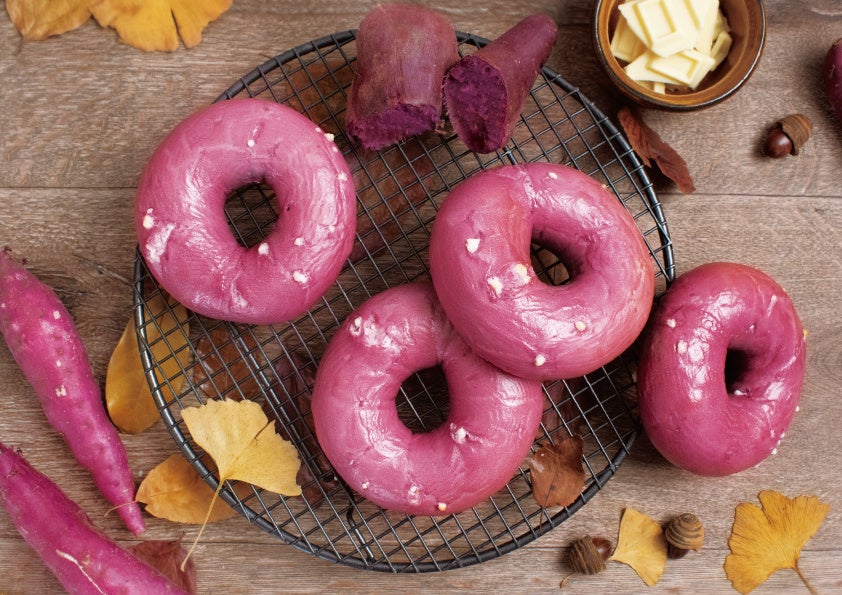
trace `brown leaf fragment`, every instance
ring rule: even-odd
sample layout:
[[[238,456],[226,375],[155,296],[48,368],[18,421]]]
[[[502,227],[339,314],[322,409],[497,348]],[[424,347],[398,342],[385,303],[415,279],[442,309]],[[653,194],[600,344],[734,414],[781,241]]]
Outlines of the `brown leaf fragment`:
[[[252,334],[242,329],[238,329],[238,336],[232,336],[226,326],[217,326],[208,333],[200,337],[196,343],[196,357],[198,365],[193,368],[194,381],[209,399],[223,398],[235,400],[240,400],[244,397],[249,399],[259,395],[260,387],[252,369],[245,360],[241,349],[253,354],[259,350]],[[243,341],[237,341],[239,336]]]
[[[181,566],[188,554],[179,541],[161,540],[151,540],[138,543],[129,547],[133,554],[163,574],[184,591],[196,594],[196,569],[192,560],[188,560],[182,571]]]
[[[529,460],[533,496],[538,504],[543,507],[567,506],[576,500],[580,495],[585,483],[585,474],[582,468],[583,440],[580,436],[570,436],[556,437],[556,442],[541,446]]]
[[[628,138],[632,149],[638,154],[645,166],[651,167],[653,162],[667,178],[673,181],[681,192],[688,194],[695,192],[695,187],[686,163],[683,158],[650,127],[643,120],[641,114],[637,110],[624,106],[618,111],[617,118]]]

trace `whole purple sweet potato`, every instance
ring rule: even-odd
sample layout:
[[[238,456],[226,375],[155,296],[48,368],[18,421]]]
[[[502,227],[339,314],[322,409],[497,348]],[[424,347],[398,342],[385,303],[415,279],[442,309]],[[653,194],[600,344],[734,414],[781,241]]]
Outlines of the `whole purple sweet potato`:
[[[143,533],[145,526],[139,506],[134,500],[134,483],[126,452],[119,435],[107,416],[100,387],[93,374],[87,353],[70,314],[56,294],[13,258],[8,248],[0,250],[0,332],[24,375],[38,396],[48,421],[64,438],[79,463],[89,471],[102,494],[115,507],[128,528],[135,534]]]
[[[540,70],[556,42],[558,31],[553,19],[543,14],[536,14],[525,18],[499,37],[473,54],[462,58],[446,75],[443,89],[446,109],[455,131],[468,148],[479,153],[489,153],[500,149],[508,143],[525,101]]]
[[[347,97],[346,132],[351,139],[369,150],[379,150],[408,137],[434,130],[440,122],[442,109],[442,81],[445,73],[458,59],[455,31],[447,19],[433,10],[420,5],[404,4],[382,4],[372,9],[362,21],[356,35],[357,57],[354,77]]]
[[[826,95],[837,117],[842,121],[842,37],[834,42],[827,52],[823,69]]]
[[[142,593],[146,595],[167,594],[187,594],[159,572],[120,546],[92,524],[88,516],[50,479],[36,470],[16,451],[0,443],[0,500],[19,533],[36,552],[66,590],[71,594]]]

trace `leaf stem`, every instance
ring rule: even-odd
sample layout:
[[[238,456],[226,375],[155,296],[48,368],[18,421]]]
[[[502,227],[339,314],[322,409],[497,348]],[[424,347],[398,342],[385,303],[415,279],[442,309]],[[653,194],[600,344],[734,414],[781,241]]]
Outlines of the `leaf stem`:
[[[818,591],[813,587],[807,579],[802,573],[797,563],[796,562],[794,569],[797,574],[807,588],[811,595],[818,595]]]

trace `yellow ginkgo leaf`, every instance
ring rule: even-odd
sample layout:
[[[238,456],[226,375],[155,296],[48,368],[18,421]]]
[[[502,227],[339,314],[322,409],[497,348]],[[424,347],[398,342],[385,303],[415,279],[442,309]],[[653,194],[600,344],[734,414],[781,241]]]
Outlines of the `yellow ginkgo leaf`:
[[[767,490],[758,495],[762,507],[749,503],[742,503],[737,506],[734,521],[728,543],[731,553],[725,558],[724,569],[734,588],[741,593],[747,594],[768,579],[777,570],[789,568],[795,570],[807,586],[812,590],[806,579],[801,573],[798,566],[801,549],[819,528],[829,510],[829,505],[812,496],[801,496],[791,499],[775,491]]]
[[[190,407],[182,410],[182,416],[194,441],[210,455],[217,466],[220,481],[237,480],[253,484],[266,490],[289,496],[301,495],[301,487],[295,482],[300,463],[296,448],[288,441],[280,437],[274,430],[274,423],[269,421],[259,404],[253,401],[226,400],[211,400],[199,407]]]
[[[114,28],[122,41],[134,47],[147,51],[172,51],[177,49],[179,44],[179,33],[185,46],[189,48],[201,42],[201,34],[208,23],[216,19],[230,7],[232,0],[90,0],[90,11],[101,26]]]
[[[632,568],[648,586],[656,585],[662,574],[667,560],[667,545],[661,525],[654,519],[632,508],[626,508],[623,513],[620,525],[617,546],[609,560],[625,563]]]
[[[212,522],[227,519],[236,515],[236,511],[221,500],[214,498],[214,492],[190,463],[181,454],[173,454],[150,471],[143,480],[137,490],[136,499],[145,505],[145,511],[156,517],[187,524],[199,524],[206,520]]]
[[[161,418],[149,388],[139,351],[134,318],[128,323],[110,358],[106,374],[105,391],[106,406],[111,420],[122,432],[133,434],[141,433]],[[183,371],[189,363],[190,351],[187,347],[189,335],[189,326],[186,309],[172,299],[168,305],[160,295],[156,295],[147,300],[146,306],[149,322],[144,326],[146,342],[158,364],[154,372],[164,398],[169,402],[174,398],[174,393],[181,390],[186,379]]]
[[[80,26],[90,18],[91,13],[88,7],[90,0],[6,0],[6,8],[11,21],[26,40],[40,40],[72,30]]]

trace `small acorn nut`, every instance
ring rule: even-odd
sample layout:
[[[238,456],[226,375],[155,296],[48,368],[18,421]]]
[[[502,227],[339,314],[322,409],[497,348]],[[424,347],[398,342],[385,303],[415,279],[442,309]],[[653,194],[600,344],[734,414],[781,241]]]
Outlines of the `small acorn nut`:
[[[667,551],[668,557],[674,559],[682,558],[690,550],[698,551],[702,548],[704,540],[704,528],[700,520],[696,515],[689,513],[684,513],[673,518],[665,527],[664,534],[668,546]]]
[[[593,538],[589,536],[585,536],[576,540],[571,544],[568,556],[568,564],[575,573],[590,575],[600,573],[606,569],[606,560],[610,556],[612,548],[610,542],[606,539],[598,537]]]
[[[768,157],[779,158],[789,155],[797,155],[809,138],[812,131],[812,125],[809,119],[801,114],[793,114],[783,118],[775,123],[768,131],[764,145],[764,152]]]

